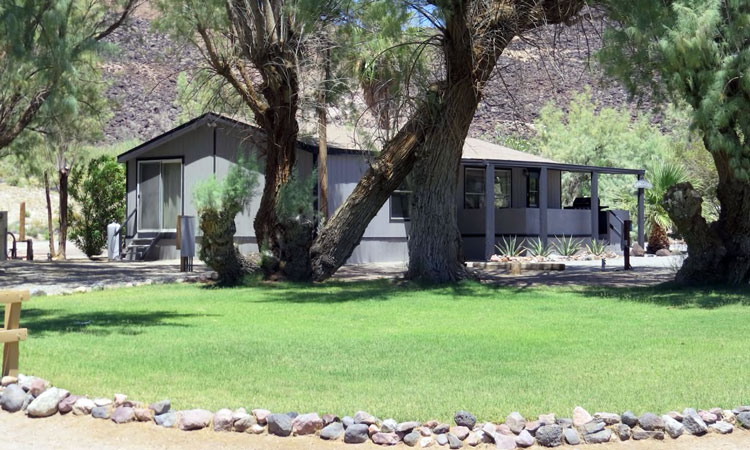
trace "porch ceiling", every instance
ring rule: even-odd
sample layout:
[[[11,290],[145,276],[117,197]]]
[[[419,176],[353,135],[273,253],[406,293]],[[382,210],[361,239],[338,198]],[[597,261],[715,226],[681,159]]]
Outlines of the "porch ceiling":
[[[508,160],[496,159],[471,159],[463,158],[462,163],[482,165],[493,164],[497,166],[525,168],[540,168],[545,167],[549,169],[571,172],[585,172],[587,173],[594,172],[602,174],[645,175],[645,169],[638,169],[616,168],[559,163],[555,162],[529,161]]]

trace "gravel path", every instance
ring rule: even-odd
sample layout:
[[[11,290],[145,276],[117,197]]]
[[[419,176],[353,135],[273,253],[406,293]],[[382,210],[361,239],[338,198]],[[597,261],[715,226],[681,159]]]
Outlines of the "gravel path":
[[[78,450],[84,448],[95,448],[101,450],[170,449],[203,450],[224,449],[228,450],[251,449],[259,450],[282,449],[296,450],[377,449],[383,448],[370,443],[353,446],[339,442],[328,442],[312,437],[282,438],[264,435],[259,436],[236,433],[218,433],[206,430],[191,432],[160,428],[152,424],[136,423],[117,425],[107,420],[99,420],[88,417],[62,416],[58,415],[44,419],[30,419],[18,413],[12,414],[1,412],[0,417],[0,434],[2,441],[0,447],[17,450]],[[631,450],[745,450],[750,448],[750,432],[737,430],[734,434],[723,436],[713,434],[703,437],[684,436],[674,440],[668,438],[664,441],[633,441],[613,443],[594,447],[605,449],[611,448]],[[494,447],[486,445],[476,448],[486,450]]]

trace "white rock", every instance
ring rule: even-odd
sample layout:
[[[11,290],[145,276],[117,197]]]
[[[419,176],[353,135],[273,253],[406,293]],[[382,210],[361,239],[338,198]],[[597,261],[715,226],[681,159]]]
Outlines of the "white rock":
[[[86,415],[90,414],[92,409],[97,406],[94,401],[87,398],[80,398],[74,403],[72,411],[74,415]]]

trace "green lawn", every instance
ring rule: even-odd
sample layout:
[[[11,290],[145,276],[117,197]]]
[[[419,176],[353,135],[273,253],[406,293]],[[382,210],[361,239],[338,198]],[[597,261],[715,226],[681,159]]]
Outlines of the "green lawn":
[[[514,410],[530,415],[551,411],[567,415],[578,403],[591,411],[665,412],[686,407],[733,407],[750,400],[750,291],[713,291],[624,288],[619,290],[549,288],[539,289],[496,288],[470,283],[447,288],[406,288],[383,282],[314,285],[262,285],[227,290],[187,285],[166,285],[105,291],[64,297],[35,298],[24,306],[22,325],[30,329],[30,339],[21,345],[21,371],[46,378],[74,393],[108,397],[119,391],[146,402],[170,397],[175,408],[265,407],[273,410],[349,414],[363,408],[383,418],[448,420],[456,409],[468,409],[484,420],[498,420]]]

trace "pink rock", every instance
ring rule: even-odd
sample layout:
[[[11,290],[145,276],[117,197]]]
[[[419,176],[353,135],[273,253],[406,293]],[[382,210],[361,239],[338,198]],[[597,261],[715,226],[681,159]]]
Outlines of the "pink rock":
[[[515,436],[515,435],[507,424],[503,423],[496,426],[496,429],[498,433],[509,436]]]
[[[131,406],[129,405],[125,405],[125,402],[126,404],[128,398],[127,395],[123,394],[115,394],[114,397],[114,404],[116,407],[121,406]]]
[[[537,429],[542,426],[542,425],[541,421],[537,420],[533,420],[535,421],[530,421],[526,423],[525,429],[531,433],[533,435],[535,434]]]
[[[213,427],[214,431],[232,431],[233,422],[233,412],[228,409],[221,409],[214,414],[213,419]]]
[[[703,420],[706,424],[711,424],[716,423],[718,419],[717,415],[707,411],[701,410],[702,411],[698,411],[698,414]]]
[[[548,413],[550,414],[545,414],[539,415],[538,419],[541,424],[544,425],[551,425],[556,423],[556,417],[554,413]]]
[[[30,383],[28,392],[33,396],[37,397],[46,390],[46,385],[45,380],[37,378]]]
[[[124,406],[116,407],[111,416],[111,420],[116,423],[119,424],[127,423],[135,420],[135,414],[133,408]]]
[[[395,433],[386,433],[378,432],[373,435],[372,438],[373,443],[380,445],[394,445],[399,442],[398,437]]]
[[[573,411],[573,415],[572,419],[574,427],[580,427],[593,420],[593,418],[583,407],[577,406]]]
[[[292,424],[293,432],[297,435],[304,435],[313,434],[322,429],[325,424],[323,419],[316,413],[309,413],[300,415],[293,419]]]
[[[74,404],[82,397],[75,395],[70,395],[62,400],[58,405],[58,411],[62,414],[66,414],[72,411]]]
[[[439,422],[435,420],[431,420],[426,422],[422,425],[430,429],[433,429],[439,425]]]
[[[185,410],[181,412],[178,424],[179,428],[184,431],[204,429],[210,422],[213,415],[210,411],[201,409]]]
[[[259,425],[265,425],[267,422],[267,417],[272,413],[268,410],[264,409],[253,409],[251,412],[255,417]]]
[[[517,448],[515,437],[507,435],[501,434],[495,434],[494,439],[495,437],[495,448],[501,450],[512,450]]]
[[[460,440],[463,441],[469,436],[470,432],[470,431],[467,427],[463,426],[457,426],[451,428],[450,432]]]
[[[153,420],[153,411],[149,408],[134,408],[134,412],[136,420],[140,422],[149,422]]]
[[[427,437],[425,436],[430,436],[433,434],[431,428],[430,428],[426,426],[423,426],[418,428],[418,430],[421,435]]]
[[[371,438],[374,434],[375,434],[380,432],[380,428],[376,425],[375,424],[371,424],[368,428],[368,433]]]

